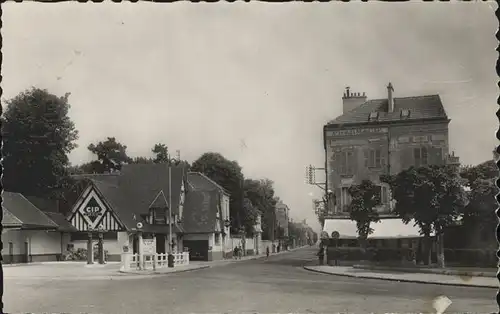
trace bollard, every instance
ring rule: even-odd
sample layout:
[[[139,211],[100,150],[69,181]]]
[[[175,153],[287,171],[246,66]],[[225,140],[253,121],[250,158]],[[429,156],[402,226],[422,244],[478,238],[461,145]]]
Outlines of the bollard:
[[[173,268],[174,266],[174,255],[171,253],[169,253],[168,256],[168,266],[169,268]]]

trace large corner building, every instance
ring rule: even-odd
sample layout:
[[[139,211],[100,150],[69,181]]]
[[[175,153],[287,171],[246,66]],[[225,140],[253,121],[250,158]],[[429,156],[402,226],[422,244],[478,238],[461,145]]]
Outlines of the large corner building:
[[[457,163],[459,158],[449,155],[448,126],[451,120],[447,116],[439,95],[430,95],[403,97],[394,97],[395,91],[391,83],[388,83],[386,98],[369,100],[364,93],[352,93],[348,87],[343,96],[343,114],[323,126],[323,134],[325,157],[326,185],[332,196],[326,215],[330,218],[347,217],[350,201],[348,189],[351,185],[358,184],[365,179],[369,179],[380,187],[381,198],[383,205],[378,208],[379,214],[390,214],[392,207],[389,187],[379,181],[382,174],[396,174],[412,166],[437,165],[452,162]]]

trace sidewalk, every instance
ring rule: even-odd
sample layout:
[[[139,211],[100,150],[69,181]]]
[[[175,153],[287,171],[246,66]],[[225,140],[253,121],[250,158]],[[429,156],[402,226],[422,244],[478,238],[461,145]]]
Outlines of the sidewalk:
[[[361,265],[353,265],[353,268],[358,269],[370,270],[375,272],[380,271],[386,271],[408,273],[419,273],[436,274],[456,276],[473,277],[485,277],[496,278],[497,274],[497,270],[492,268],[457,267],[451,267],[442,269],[438,268],[412,267],[391,267],[383,266]]]
[[[183,266],[179,266],[172,268],[161,268],[154,271],[152,269],[144,270],[131,270],[125,271],[119,270],[120,273],[124,274],[147,275],[156,275],[190,271],[194,270],[203,269],[231,264],[240,262],[264,258],[267,256],[264,254],[257,255],[244,256],[239,259],[231,258],[233,259],[227,259],[212,261],[190,261],[189,265]],[[303,248],[304,247],[299,247],[286,251],[282,251],[278,253],[271,253],[269,257],[288,253]]]
[[[316,272],[339,276],[343,276],[367,279],[375,279],[393,281],[444,285],[457,286],[472,287],[499,288],[499,283],[498,278],[470,276],[456,276],[439,274],[423,273],[407,273],[384,271],[374,271],[352,267],[332,266],[304,266],[304,269]]]

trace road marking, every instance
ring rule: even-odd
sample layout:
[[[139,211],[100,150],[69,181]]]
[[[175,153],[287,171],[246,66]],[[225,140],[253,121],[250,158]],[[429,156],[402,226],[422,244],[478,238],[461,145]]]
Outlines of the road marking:
[[[433,307],[436,311],[436,314],[443,314],[447,308],[451,305],[452,301],[447,297],[443,295],[444,296],[439,296],[434,299],[433,302]]]

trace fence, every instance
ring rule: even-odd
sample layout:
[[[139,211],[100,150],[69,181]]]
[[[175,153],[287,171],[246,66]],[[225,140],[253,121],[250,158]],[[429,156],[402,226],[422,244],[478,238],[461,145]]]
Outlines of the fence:
[[[133,254],[128,252],[126,253],[122,253],[121,260],[122,265],[121,268],[122,271],[133,270],[154,270],[168,267],[168,254],[143,254],[142,257],[138,254]],[[174,260],[174,267],[189,265],[189,252],[180,252],[178,253],[172,253]]]

